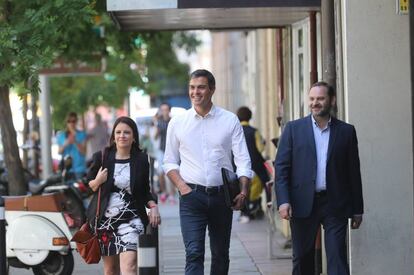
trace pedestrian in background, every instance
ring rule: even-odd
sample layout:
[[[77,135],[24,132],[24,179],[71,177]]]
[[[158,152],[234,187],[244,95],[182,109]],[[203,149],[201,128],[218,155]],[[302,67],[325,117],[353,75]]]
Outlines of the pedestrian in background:
[[[166,148],[164,159],[164,169],[167,175],[179,190],[180,195],[180,217],[181,229],[186,252],[186,258],[185,275],[204,275],[205,233],[207,226],[209,231],[211,255],[211,275],[221,275],[228,274],[229,262],[229,251],[232,222],[232,209],[226,206],[222,184],[221,167],[233,170],[232,161],[232,154],[242,188],[241,193],[236,196],[233,208],[239,210],[244,203],[248,192],[249,181],[252,176],[250,160],[242,128],[236,116],[232,113],[214,105],[211,100],[215,90],[215,78],[208,70],[196,70],[190,75],[189,88],[189,96],[193,107],[181,115],[175,116],[170,122],[167,133]]]
[[[81,178],[86,172],[86,162],[85,158],[86,150],[86,135],[85,131],[77,129],[78,115],[74,112],[69,112],[66,118],[66,127],[64,131],[60,131],[57,135],[58,151],[62,156],[62,161],[65,156],[70,156],[72,159],[72,167],[69,172],[73,173],[76,178]]]
[[[267,184],[270,180],[267,170],[265,166],[265,160],[262,155],[264,148],[265,142],[257,129],[251,126],[250,126],[249,122],[252,117],[252,113],[250,109],[245,106],[241,106],[237,111],[237,115],[241,123],[245,137],[249,154],[251,159],[252,169],[259,178],[266,195],[266,201],[267,203],[271,201],[271,195],[269,189],[267,188]],[[242,223],[246,223],[250,220],[250,216],[249,205],[250,201],[247,201],[246,205],[243,209],[242,207],[241,216],[238,220]],[[261,203],[258,203],[259,207],[261,207]]]
[[[102,257],[104,262],[104,274],[137,274],[137,251],[138,235],[143,234],[148,223],[155,227],[161,223],[158,207],[150,191],[148,156],[139,149],[139,139],[137,127],[134,121],[127,117],[119,117],[114,124],[108,147],[103,152],[99,151],[93,155],[93,162],[87,176],[91,189],[96,193],[88,209],[87,214],[89,222],[94,225],[96,210],[96,197],[97,191],[101,186],[101,207],[97,223]],[[146,213],[145,207],[150,209],[149,214]]]
[[[91,158],[93,153],[98,151],[107,146],[109,138],[108,128],[107,124],[103,121],[101,115],[97,113],[95,113],[95,122],[94,127],[87,132],[87,143],[88,145],[87,150],[87,155],[89,160]]]
[[[316,234],[321,223],[324,228],[328,275],[342,275],[349,274],[346,247],[346,234],[348,226],[348,218],[351,218],[351,228],[358,229],[362,221],[363,207],[362,188],[356,131],[353,126],[330,116],[331,109],[335,104],[336,99],[333,87],[324,82],[318,82],[312,85],[308,95],[311,114],[304,118],[287,123],[282,134],[275,162],[276,178],[276,193],[279,212],[281,217],[290,221],[293,253],[293,275],[314,275],[315,270],[314,247]]]
[[[162,103],[159,107],[157,115],[156,124],[156,130],[155,139],[159,139],[159,147],[157,151],[158,173],[160,199],[160,201],[164,203],[167,199],[170,203],[174,204],[176,203],[175,199],[175,195],[176,191],[173,185],[165,175],[162,165],[165,152],[166,144],[166,138],[168,125],[171,119],[171,106],[167,103]]]

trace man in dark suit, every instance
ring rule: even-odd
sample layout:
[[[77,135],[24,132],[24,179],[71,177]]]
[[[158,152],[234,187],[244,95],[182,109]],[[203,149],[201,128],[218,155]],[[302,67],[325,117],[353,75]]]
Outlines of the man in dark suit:
[[[346,249],[346,234],[348,221],[351,217],[351,228],[358,229],[362,221],[363,207],[362,189],[356,132],[353,126],[330,116],[330,112],[335,103],[336,98],[333,87],[324,82],[318,82],[312,85],[308,95],[311,114],[304,118],[287,123],[281,138],[275,162],[276,176],[276,188],[277,204],[281,218],[290,220],[293,252],[293,275],[314,274],[314,246],[317,230],[321,223],[325,229],[325,245],[329,275],[336,275],[349,274]]]

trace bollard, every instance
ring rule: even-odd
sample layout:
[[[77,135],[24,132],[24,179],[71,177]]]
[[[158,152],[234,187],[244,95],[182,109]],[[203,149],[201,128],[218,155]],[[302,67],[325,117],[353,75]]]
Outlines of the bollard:
[[[0,196],[0,274],[7,274],[7,269],[6,248],[6,230],[5,226],[6,224],[5,217],[5,213],[4,200],[2,196]]]
[[[150,230],[147,230],[149,234],[143,234],[139,236],[139,241],[137,255],[138,253],[138,274],[143,275],[159,275],[158,258],[158,229],[148,226]]]

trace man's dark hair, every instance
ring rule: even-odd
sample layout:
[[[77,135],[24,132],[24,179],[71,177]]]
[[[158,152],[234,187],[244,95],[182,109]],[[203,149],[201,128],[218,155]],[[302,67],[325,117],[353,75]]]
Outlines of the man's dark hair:
[[[335,97],[336,95],[335,91],[333,87],[327,83],[323,81],[321,81],[314,83],[311,87],[311,88],[316,87],[324,87],[328,90],[327,91],[329,98]]]
[[[208,81],[209,88],[211,89],[215,89],[215,79],[213,75],[210,71],[203,69],[199,69],[194,71],[190,74],[190,79],[201,77],[206,77]]]
[[[240,121],[248,121],[252,118],[252,114],[251,110],[247,107],[245,106],[241,106],[237,111],[237,115]]]

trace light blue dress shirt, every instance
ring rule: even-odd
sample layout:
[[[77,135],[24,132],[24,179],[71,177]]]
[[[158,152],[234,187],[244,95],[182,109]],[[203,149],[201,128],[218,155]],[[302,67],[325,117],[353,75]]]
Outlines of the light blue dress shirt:
[[[318,192],[326,190],[326,175],[327,157],[329,141],[330,132],[330,128],[331,118],[325,128],[321,129],[312,114],[311,118],[312,118],[313,131],[314,135],[316,152],[317,160],[317,165],[316,184],[315,188],[316,192]]]

